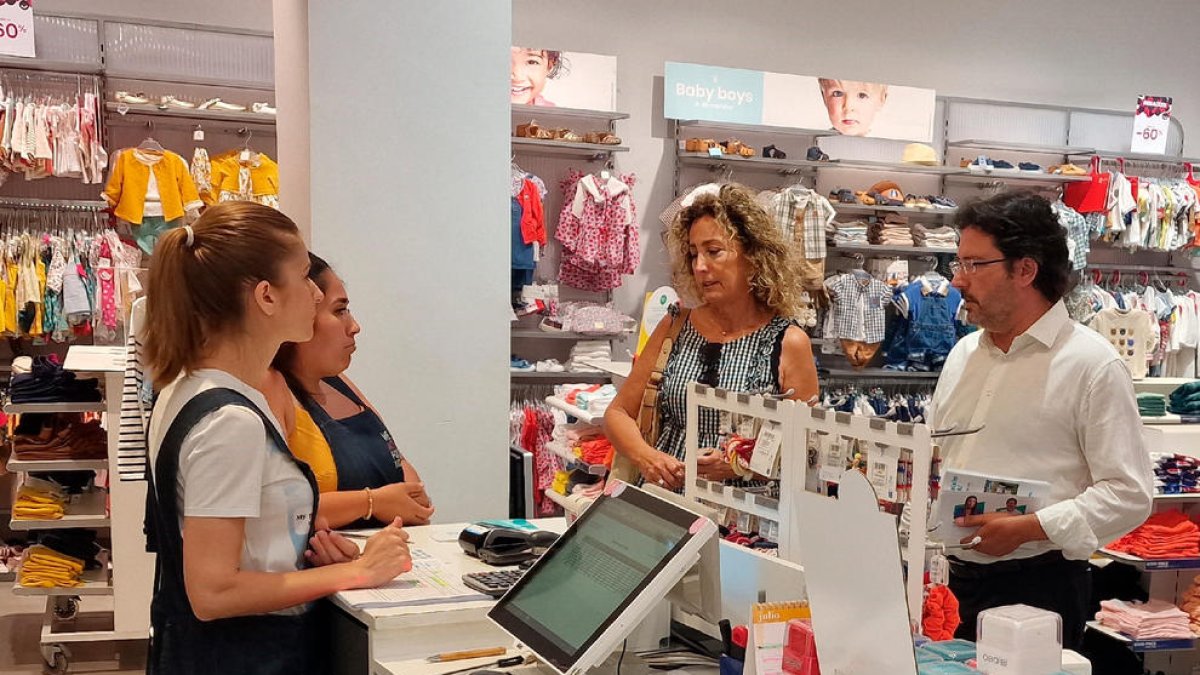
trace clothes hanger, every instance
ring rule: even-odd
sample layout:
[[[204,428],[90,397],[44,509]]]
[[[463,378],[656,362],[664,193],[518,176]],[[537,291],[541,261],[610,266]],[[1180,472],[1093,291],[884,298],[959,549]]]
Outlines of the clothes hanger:
[[[241,151],[239,155],[239,161],[244,162],[251,162],[256,153],[250,148],[250,144],[253,134],[251,129],[244,127],[237,133],[245,133],[246,137]]]
[[[146,138],[139,144],[138,149],[148,151],[160,153],[164,152],[165,148],[156,140],[153,138],[152,134],[154,127],[154,122],[148,120],[146,123],[148,134]]]

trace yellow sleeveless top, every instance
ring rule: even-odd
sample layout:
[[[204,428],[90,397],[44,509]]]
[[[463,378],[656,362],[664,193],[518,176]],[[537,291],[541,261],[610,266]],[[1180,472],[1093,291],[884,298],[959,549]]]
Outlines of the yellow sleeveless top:
[[[295,427],[287,439],[289,448],[295,457],[309,465],[317,481],[319,492],[333,492],[338,490],[338,479],[337,470],[330,445],[309,413],[301,405],[295,405]]]

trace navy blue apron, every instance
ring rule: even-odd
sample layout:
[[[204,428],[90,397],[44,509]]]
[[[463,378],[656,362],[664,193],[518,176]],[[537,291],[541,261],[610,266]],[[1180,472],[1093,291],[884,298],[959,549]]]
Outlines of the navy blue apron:
[[[312,488],[314,515],[317,510],[319,495],[315,478],[307,465],[293,458],[275,426],[254,403],[234,389],[216,388],[204,391],[186,403],[168,429],[155,461],[154,471],[147,474],[149,492],[147,521],[157,555],[151,614],[152,634],[146,672],[155,675],[207,675],[212,673],[270,675],[315,675],[326,672],[318,645],[327,642],[328,636],[322,636],[317,607],[299,615],[262,615],[202,621],[195,616],[187,596],[183,573],[183,546],[177,502],[177,473],[182,442],[195,425],[207,415],[227,405],[243,406],[257,413],[278,450],[285,453],[300,469]],[[312,536],[315,518],[310,518],[310,540]]]
[[[339,376],[323,380],[358,406],[362,411],[345,419],[335,420],[310,396],[299,397],[301,403],[323,435],[330,448],[337,472],[339,491],[355,491],[367,488],[375,489],[406,480],[402,466],[403,456],[382,420]],[[345,527],[349,528],[378,527],[378,522],[360,520]]]

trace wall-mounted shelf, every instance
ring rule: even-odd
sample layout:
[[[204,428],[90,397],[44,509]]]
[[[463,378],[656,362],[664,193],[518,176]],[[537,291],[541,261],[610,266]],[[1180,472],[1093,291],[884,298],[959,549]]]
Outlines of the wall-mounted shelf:
[[[1190,158],[1178,156],[1148,154],[1142,153],[1120,152],[1097,150],[1086,152],[1070,153],[1070,157],[1078,157],[1089,160],[1091,156],[1097,156],[1106,161],[1114,161],[1121,159],[1131,162],[1152,162],[1181,165],[1187,163],[1200,164],[1200,158]]]
[[[825,168],[834,169],[865,170],[887,172],[912,173],[938,175],[952,175],[961,173],[962,169],[956,167],[936,165],[932,166],[925,165],[862,160],[837,159],[827,162],[819,162]]]
[[[700,120],[676,120],[676,125],[681,128],[697,128],[746,133],[766,133],[780,135],[813,137],[836,136],[840,133],[829,128],[824,130],[782,127],[763,125],[751,125]]]
[[[1150,559],[1144,559],[1133,555],[1101,548],[1099,553],[1114,560],[1136,567],[1140,570],[1152,572],[1157,571],[1168,571],[1195,570],[1200,569],[1200,558]]]
[[[627,146],[569,142],[552,140],[517,137],[512,137],[511,141],[514,152],[520,152],[552,156],[564,156],[602,158],[606,158],[613,153],[626,152],[630,149]]]
[[[881,368],[866,368],[861,370],[845,369],[829,369],[818,372],[832,378],[863,378],[909,380],[935,380],[940,377],[940,372],[916,372],[885,370]]]
[[[830,250],[848,253],[859,253],[865,255],[915,257],[920,257],[936,255],[953,255],[957,252],[955,248],[916,247],[863,244],[831,244],[827,245]]]
[[[1091,180],[1090,176],[1063,175],[1040,172],[1001,169],[989,171],[975,171],[963,170],[953,175],[947,179],[955,182],[980,180],[995,181],[1017,181],[1051,183],[1061,183],[1086,182]]]
[[[628,119],[631,115],[622,112],[587,109],[525,105],[511,105],[512,114],[520,118],[534,118],[540,116],[549,118],[560,117],[613,121]]]
[[[1044,145],[975,139],[967,139],[947,142],[948,147],[1002,151],[1021,153],[1072,156],[1084,155],[1094,153],[1095,149],[1067,146]]]
[[[554,380],[560,382],[608,382],[612,377],[606,373],[555,372],[514,372],[510,371],[511,378],[515,380],[520,379],[531,379]]]
[[[879,212],[934,216],[953,216],[958,212],[958,208],[923,208],[887,206],[874,206],[862,204],[847,204],[831,201],[831,204],[837,212],[846,213],[860,213],[869,214]]]
[[[512,328],[511,333],[511,338],[534,339],[550,339],[576,341],[585,341],[589,340],[606,341],[622,338],[630,333],[623,333],[615,335],[587,335],[579,333],[564,331],[558,332],[541,330],[534,328]]]
[[[227,111],[223,110],[168,107],[164,109],[152,104],[128,104],[113,102],[105,102],[105,111],[119,117],[125,115],[133,115],[170,118],[178,118],[201,121],[216,122],[234,122],[247,124],[276,125],[276,116],[248,111]]]
[[[711,155],[707,153],[695,152],[680,152],[678,156],[680,163],[686,166],[717,168],[728,166],[746,170],[765,171],[778,171],[789,173],[814,170],[829,162],[817,162],[805,160],[779,159],[759,157],[743,157],[739,155]]]

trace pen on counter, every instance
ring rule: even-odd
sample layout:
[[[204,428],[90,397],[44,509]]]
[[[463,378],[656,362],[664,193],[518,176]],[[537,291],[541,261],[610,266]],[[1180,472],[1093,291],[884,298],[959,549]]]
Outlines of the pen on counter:
[[[430,663],[442,663],[470,659],[504,655],[508,650],[504,647],[495,647],[493,648],[486,648],[437,654],[426,658],[426,661]]]

